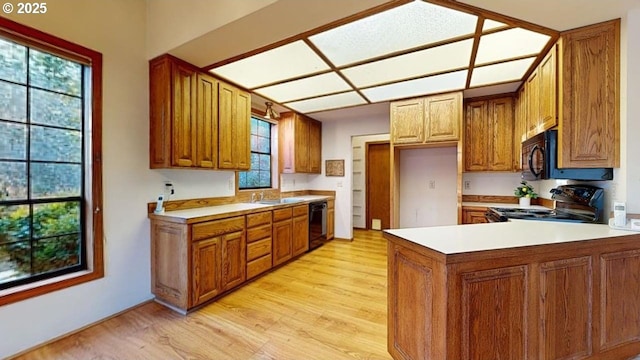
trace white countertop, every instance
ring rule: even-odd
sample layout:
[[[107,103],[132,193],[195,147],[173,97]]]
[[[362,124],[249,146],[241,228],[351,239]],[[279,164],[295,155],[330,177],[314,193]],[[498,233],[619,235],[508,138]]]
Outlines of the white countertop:
[[[310,202],[318,200],[322,200],[330,198],[329,196],[315,195],[294,196],[294,198],[300,200],[299,204],[296,202],[280,204],[241,203],[237,203],[188,209],[171,211],[166,211],[162,213],[154,213],[154,216],[176,219],[188,220],[196,218],[202,218],[219,215],[228,214],[232,214],[238,212],[265,209],[265,210],[280,206],[301,204],[305,202]]]
[[[611,229],[608,225],[544,221],[522,220],[511,220],[507,222],[429,227],[384,230],[385,232],[399,237],[447,255],[462,253],[560,243],[630,235],[638,235],[638,232]]]

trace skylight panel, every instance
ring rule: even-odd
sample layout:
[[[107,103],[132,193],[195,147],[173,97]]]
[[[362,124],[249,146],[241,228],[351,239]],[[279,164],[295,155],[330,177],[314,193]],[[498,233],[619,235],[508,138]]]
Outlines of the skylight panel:
[[[237,84],[249,89],[327,70],[330,68],[304,41],[300,40],[249,57],[209,70],[214,74],[230,80]]]
[[[509,81],[521,80],[525,73],[530,67],[535,59],[534,57],[524,59],[474,68],[471,79],[470,86],[478,86],[488,84],[492,84]]]
[[[550,36],[519,28],[515,28],[481,36],[475,63],[477,65],[518,57],[528,55],[537,54],[541,52],[549,40]]]
[[[280,103],[327,94],[340,92],[352,89],[350,85],[334,72],[327,73],[271,86],[254,90],[255,92]]]
[[[490,30],[498,29],[499,28],[508,26],[507,24],[493,20],[489,19],[485,19],[483,23],[483,25],[482,32],[486,32]]]
[[[474,33],[478,17],[466,13],[421,1],[414,1],[403,5],[338,27],[310,37],[309,40],[336,66],[342,66],[387,54]]]
[[[390,58],[345,69],[341,71],[356,87],[365,87],[383,83],[394,82],[410,78],[416,77],[457,69],[468,67],[473,43],[472,39],[461,41],[424,50]]]
[[[362,98],[359,94],[354,91],[344,93],[331,95],[305,100],[287,103],[283,104],[296,111],[303,113],[307,113],[325,110],[334,109],[351,106],[366,104],[366,100]]]
[[[386,85],[365,89],[362,90],[363,94],[372,102],[377,102],[424,95],[464,89],[468,70],[462,70],[454,72],[412,80]]]

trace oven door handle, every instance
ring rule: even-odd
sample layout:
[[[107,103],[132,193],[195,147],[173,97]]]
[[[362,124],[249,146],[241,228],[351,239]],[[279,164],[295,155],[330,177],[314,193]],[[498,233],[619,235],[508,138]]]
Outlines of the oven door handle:
[[[533,158],[535,154],[536,151],[540,151],[540,152],[544,158],[544,152],[543,148],[538,145],[534,145],[529,154],[528,165],[529,163],[529,169],[532,174],[537,178],[540,177],[541,174],[543,170],[543,168],[536,172],[536,170],[533,165]]]

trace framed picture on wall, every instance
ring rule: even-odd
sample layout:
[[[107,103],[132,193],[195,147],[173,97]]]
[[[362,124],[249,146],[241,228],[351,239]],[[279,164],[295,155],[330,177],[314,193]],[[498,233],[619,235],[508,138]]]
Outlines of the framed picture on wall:
[[[325,165],[325,170],[326,176],[344,176],[344,160],[326,160]]]

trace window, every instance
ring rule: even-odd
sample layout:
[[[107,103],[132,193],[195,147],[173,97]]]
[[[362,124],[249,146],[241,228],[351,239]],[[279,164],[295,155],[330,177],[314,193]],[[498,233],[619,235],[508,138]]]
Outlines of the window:
[[[101,77],[101,54],[4,19],[0,19],[0,143],[0,305],[97,278],[103,275],[102,255],[101,176],[101,101],[100,97]],[[18,285],[33,285],[20,287],[21,291],[10,291]]]
[[[272,124],[264,120],[252,116],[251,121],[251,167],[249,171],[239,173],[239,189],[247,189],[272,188],[272,172],[271,168],[272,162],[271,147],[271,140]]]

